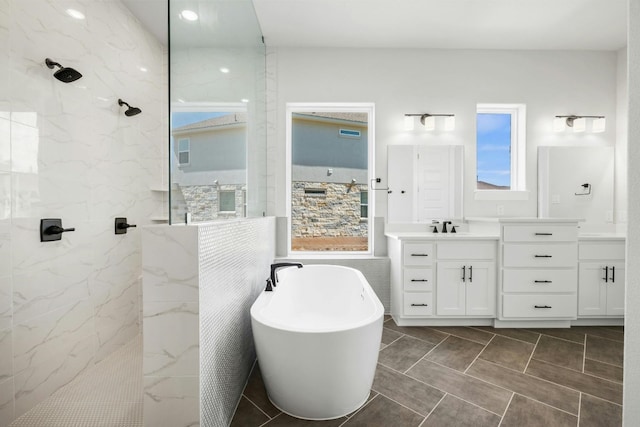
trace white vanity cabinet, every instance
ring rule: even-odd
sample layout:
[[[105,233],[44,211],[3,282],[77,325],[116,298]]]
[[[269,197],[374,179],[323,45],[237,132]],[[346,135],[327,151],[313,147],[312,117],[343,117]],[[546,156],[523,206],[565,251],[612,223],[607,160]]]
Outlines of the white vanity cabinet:
[[[617,240],[593,240],[579,241],[579,276],[578,299],[578,314],[579,318],[592,317],[624,317],[625,295],[625,243],[623,239]]]
[[[477,239],[467,239],[455,236],[441,236],[428,238],[429,234],[424,232],[421,236],[405,236],[401,234],[388,234],[388,248],[391,261],[391,313],[397,323],[402,326],[415,325],[442,325],[452,319],[449,324],[464,324],[469,318],[480,319],[488,324],[496,315],[496,268],[497,238]]]
[[[536,320],[560,320],[567,321],[577,318],[577,221],[565,221],[538,220],[530,222],[520,221],[501,221],[501,249],[500,266],[501,274],[498,319],[507,321]]]

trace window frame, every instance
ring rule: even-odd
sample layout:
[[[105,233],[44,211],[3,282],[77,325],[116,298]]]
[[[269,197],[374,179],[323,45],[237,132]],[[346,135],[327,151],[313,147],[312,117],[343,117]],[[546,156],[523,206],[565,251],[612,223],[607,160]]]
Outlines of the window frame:
[[[369,195],[369,191],[368,189],[366,190],[360,190],[360,220],[363,221],[368,221],[369,213],[369,198],[368,200]],[[367,202],[363,204],[362,197],[363,193],[367,194]],[[367,212],[367,216],[362,216],[362,207],[366,207]]]
[[[186,166],[190,165],[190,158],[191,160],[190,151],[190,138],[179,138],[177,142],[178,146],[178,151],[177,149],[178,155],[178,165],[181,166]],[[187,153],[188,155],[188,161],[184,163],[180,161],[180,154],[182,154],[183,153]],[[188,146],[187,150],[181,150],[180,145],[181,141],[186,141]]]
[[[526,104],[506,104],[478,103],[476,110],[476,122],[478,114],[509,114],[511,117],[511,128],[510,189],[497,190],[477,189],[478,148],[476,135],[476,153],[475,157],[476,175],[476,181],[474,194],[476,200],[528,200],[528,191],[526,187],[526,168],[527,164],[526,159]]]
[[[231,190],[219,189],[218,192],[218,213],[226,214],[237,213],[236,198],[236,190]],[[234,209],[232,211],[226,210],[222,210],[222,202],[221,204],[222,199],[221,195],[224,193],[225,194],[232,193],[233,195],[233,205]]]
[[[286,103],[285,112],[286,128],[286,189],[287,247],[287,256],[292,257],[308,256],[320,258],[332,258],[344,256],[355,257],[371,257],[374,252],[374,232],[373,209],[368,209],[368,226],[367,233],[368,247],[367,251],[342,251],[338,250],[324,251],[292,251],[292,244],[292,141],[292,119],[294,113],[325,112],[355,112],[367,114],[367,160],[368,164],[366,185],[369,189],[369,184],[375,176],[375,132],[374,128],[375,120],[375,103],[300,103]],[[375,192],[369,191],[369,206],[375,206]]]

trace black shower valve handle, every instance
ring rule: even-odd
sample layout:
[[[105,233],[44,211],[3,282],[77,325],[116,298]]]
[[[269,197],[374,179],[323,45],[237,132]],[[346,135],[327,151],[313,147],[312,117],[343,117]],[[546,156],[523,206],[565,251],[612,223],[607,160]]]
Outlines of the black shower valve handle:
[[[137,227],[135,224],[129,224],[126,217],[119,217],[115,218],[115,234],[125,234],[127,233],[127,229]]]
[[[45,234],[50,235],[60,234],[64,232],[70,232],[75,231],[75,228],[63,228],[59,226],[55,225],[54,225],[47,227],[44,231]]]
[[[124,229],[138,227],[136,226],[138,225],[125,223],[122,223],[118,224],[118,226],[119,229]]]

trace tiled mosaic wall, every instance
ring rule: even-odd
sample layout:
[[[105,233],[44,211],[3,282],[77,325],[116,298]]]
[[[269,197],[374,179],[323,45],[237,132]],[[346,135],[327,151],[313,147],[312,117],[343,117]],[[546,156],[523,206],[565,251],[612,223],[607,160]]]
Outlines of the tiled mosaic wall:
[[[144,330],[145,426],[170,425],[174,427],[202,425],[209,427],[228,426],[255,358],[250,322],[250,307],[261,290],[269,273],[269,266],[275,255],[275,219],[270,217],[229,221],[224,221],[185,226],[172,226],[146,227],[143,232]]]

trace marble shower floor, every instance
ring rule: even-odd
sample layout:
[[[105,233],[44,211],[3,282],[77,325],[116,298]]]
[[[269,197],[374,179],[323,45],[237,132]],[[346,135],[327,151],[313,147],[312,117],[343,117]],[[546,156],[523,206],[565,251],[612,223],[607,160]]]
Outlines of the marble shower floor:
[[[143,427],[143,386],[142,363],[142,336],[138,337],[80,375],[75,379],[13,422],[10,427]]]
[[[488,327],[399,327],[388,317],[385,323],[376,374],[369,402],[354,413],[337,420],[317,422],[299,420],[282,413],[268,401],[257,364],[252,373],[232,422],[231,427],[321,426],[404,427],[534,427],[545,426],[616,427],[622,425],[623,327],[575,327],[567,329],[495,329]]]

